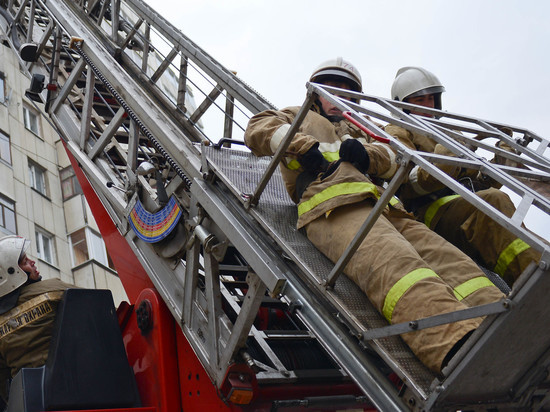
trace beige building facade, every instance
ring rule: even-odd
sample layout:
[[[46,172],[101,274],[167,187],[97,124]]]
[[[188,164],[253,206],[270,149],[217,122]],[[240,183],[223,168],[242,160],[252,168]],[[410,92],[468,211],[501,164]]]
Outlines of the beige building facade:
[[[16,53],[3,38],[0,47],[0,236],[15,234],[26,237],[32,241],[29,254],[35,260],[43,278],[57,278],[80,287],[110,289],[116,305],[127,299],[126,295],[108,254],[96,223],[83,195],[59,136],[43,113],[44,105],[30,100],[24,95],[30,84],[30,80]]]

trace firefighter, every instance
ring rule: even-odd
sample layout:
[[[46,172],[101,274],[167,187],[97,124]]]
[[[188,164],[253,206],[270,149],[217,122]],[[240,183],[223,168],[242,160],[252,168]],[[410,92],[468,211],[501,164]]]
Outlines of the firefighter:
[[[62,297],[64,290],[73,286],[56,279],[41,280],[40,274],[33,260],[28,257],[26,252],[31,242],[22,237],[16,236],[7,236],[0,239],[0,396],[7,402],[8,382],[22,367],[39,367],[46,363],[57,306]]]
[[[399,195],[408,210],[413,212],[417,219],[458,247],[480,264],[501,276],[510,287],[532,261],[538,261],[542,255],[464,199],[447,188],[439,181],[417,166],[410,173],[407,183],[401,187]],[[403,67],[398,71],[391,89],[393,99],[435,109],[442,109],[441,95],[445,90],[438,78],[428,70],[418,67]],[[477,171],[441,165],[441,169],[458,180],[495,208],[510,218],[516,209],[508,195],[498,189],[500,186],[495,181],[486,178]],[[453,153],[430,138],[389,123],[384,129],[410,148],[421,151],[453,156]],[[419,109],[411,110],[413,114],[432,117]],[[514,150],[500,141],[496,144],[508,150]]]
[[[394,154],[388,145],[371,141],[367,135],[342,117],[342,113],[326,99],[319,97],[305,118],[293,139],[280,166],[287,191],[298,206],[298,228],[305,228],[308,239],[333,262],[337,261],[367,218],[382,190],[374,184],[368,175],[384,178],[391,177],[397,167]],[[384,317],[392,324],[462,309],[475,305],[498,301],[503,295],[483,274],[474,262],[452,245],[417,221],[396,201],[392,201],[378,219],[346,267],[344,273],[361,288]],[[465,336],[479,326],[480,319],[471,319],[401,335],[405,341],[424,364],[438,373]],[[299,107],[289,107],[279,111],[270,110],[259,113],[250,119],[245,135],[245,143],[256,156],[270,156],[274,154],[298,112]],[[354,66],[340,57],[324,63],[312,73],[310,81],[353,91],[362,91],[361,77]],[[305,174],[315,176],[313,180],[301,178]]]

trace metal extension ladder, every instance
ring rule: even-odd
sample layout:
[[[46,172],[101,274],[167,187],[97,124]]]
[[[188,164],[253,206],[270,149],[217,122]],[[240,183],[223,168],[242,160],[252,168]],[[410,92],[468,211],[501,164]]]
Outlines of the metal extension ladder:
[[[532,205],[549,215],[550,202],[539,190],[550,180],[550,160],[546,153],[548,141],[525,129],[513,128],[515,139],[499,131],[500,124],[443,112],[437,121],[406,115],[401,110],[406,104],[348,91],[363,104],[354,104],[333,95],[334,89],[309,83],[303,114],[317,94],[333,102],[363,127],[389,141],[399,154],[401,165],[378,204],[378,213],[397,189],[411,163],[422,167],[544,255],[539,263],[528,269],[513,289],[506,302],[416,322],[419,328],[467,317],[488,316],[481,329],[453,361],[443,377],[433,375],[413,355],[397,335],[410,330],[410,324],[388,326],[358,288],[341,273],[347,256],[334,265],[321,255],[295,227],[295,208],[284,190],[277,168],[279,158],[257,159],[239,145],[249,116],[274,107],[140,0],[75,2],[60,0],[9,1],[7,5],[24,37],[37,44],[40,55],[36,62],[20,62],[30,74],[44,74],[52,87],[40,94],[50,118],[116,224],[136,254],[213,381],[219,385],[230,361],[245,359],[256,368],[259,382],[297,382],[305,376],[299,366],[285,360],[278,342],[306,342],[304,347],[318,346],[323,370],[316,365],[308,371],[329,380],[352,380],[379,410],[404,410],[457,409],[464,406],[543,407],[547,401],[550,334],[543,325],[548,316],[543,294],[548,280],[550,250],[547,244],[520,225]],[[436,161],[478,169],[519,195],[523,200],[511,220],[492,208],[431,164]],[[183,215],[174,236],[154,245],[138,237],[128,221],[138,201],[151,212],[160,209],[161,184],[168,196],[176,199]],[[428,135],[452,150],[458,157],[444,157],[412,151],[388,136],[372,121],[390,122]],[[279,306],[292,315],[293,327],[283,333],[259,330],[253,323],[259,308],[267,304]],[[529,169],[494,165],[464,147],[465,142],[526,165]],[[512,154],[468,137],[476,132],[508,143],[522,155]],[[405,383],[400,391],[386,379],[387,370],[394,372]],[[141,163],[152,163],[161,175],[142,174]],[[528,344],[516,338],[535,335]]]

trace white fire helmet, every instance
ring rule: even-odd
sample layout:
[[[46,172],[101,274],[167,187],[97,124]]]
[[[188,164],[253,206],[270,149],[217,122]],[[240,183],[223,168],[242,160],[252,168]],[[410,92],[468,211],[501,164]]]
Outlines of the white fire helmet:
[[[26,238],[13,235],[11,236],[7,236],[0,239],[0,298],[10,293],[18,288],[26,282],[28,277],[26,273],[19,267],[19,262],[26,252],[30,243]]]
[[[309,82],[321,83],[329,79],[340,78],[349,83],[353,91],[360,92],[362,91],[362,80],[358,70],[355,66],[341,57],[338,57],[324,62],[315,69],[310,78]]]
[[[430,94],[434,94],[435,102],[435,109],[442,110],[441,94],[446,90],[439,80],[434,74],[423,68],[419,67],[407,66],[399,69],[392,85],[391,94],[392,99],[400,101],[404,101],[409,98]]]

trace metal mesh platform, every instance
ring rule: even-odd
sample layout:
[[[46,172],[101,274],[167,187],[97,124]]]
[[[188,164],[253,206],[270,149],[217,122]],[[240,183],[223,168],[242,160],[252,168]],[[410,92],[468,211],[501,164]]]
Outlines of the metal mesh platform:
[[[340,311],[339,316],[343,317],[348,325],[357,332],[388,325],[386,321],[374,307],[357,285],[345,276],[339,276],[333,290],[327,291],[321,284],[328,276],[334,264],[318,251],[301,230],[296,230],[297,210],[286,191],[278,168],[262,195],[258,206],[251,211],[255,216],[257,221],[276,241],[285,252],[309,277],[308,282],[319,289],[328,300]],[[210,166],[236,195],[243,198],[248,194],[253,193],[270,161],[270,158],[258,158],[248,152],[225,148],[219,149],[206,147],[204,152]],[[403,341],[398,336],[371,341],[372,346],[400,377],[424,399],[428,396],[430,386],[435,376],[414,355]]]

